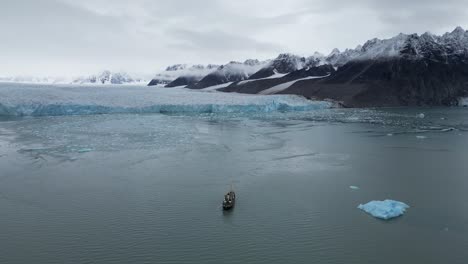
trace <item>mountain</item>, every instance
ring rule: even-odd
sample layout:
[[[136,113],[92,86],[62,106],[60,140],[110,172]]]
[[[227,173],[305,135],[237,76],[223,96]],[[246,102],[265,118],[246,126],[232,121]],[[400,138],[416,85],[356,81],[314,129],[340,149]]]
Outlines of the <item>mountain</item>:
[[[85,77],[80,77],[73,79],[72,83],[77,84],[120,84],[139,83],[146,81],[141,78],[136,78],[132,77],[128,74],[123,72],[112,72],[107,70],[98,74]]]
[[[284,74],[300,69],[304,67],[306,63],[306,58],[291,54],[285,54],[281,54],[276,58],[269,62],[263,67],[256,72],[255,74],[251,75],[249,79],[257,79],[266,78],[271,76],[275,74]]]
[[[57,83],[59,80],[61,83],[62,79],[51,77],[44,77],[24,76],[6,76],[4,77],[0,77],[0,82],[5,82],[24,83],[37,83],[46,84]]]
[[[189,85],[186,87],[193,89],[202,89],[208,87],[231,82],[236,82],[245,80],[264,66],[266,62],[261,62],[257,60],[247,60],[244,62],[231,62],[225,65],[219,66],[216,70],[211,73],[207,75],[197,82]]]
[[[178,64],[166,67],[166,70],[158,74],[149,82],[148,86],[162,85],[168,87],[185,86],[191,84],[200,80],[205,76],[218,68],[220,66],[211,64],[207,65],[198,65]]]
[[[166,85],[171,82],[180,75],[182,71],[186,70],[187,66],[186,64],[176,64],[167,67],[164,72],[156,74],[151,80],[148,84],[148,86],[162,85]]]
[[[400,34],[390,39],[372,39],[353,49],[348,49],[342,52],[336,49],[326,56],[314,56],[316,65],[328,65],[337,69],[325,77],[307,78],[295,78],[300,81],[291,82],[292,77],[273,78],[278,71],[287,72],[293,70],[289,75],[297,74],[302,77],[300,66],[306,69],[315,63],[310,63],[311,59],[305,59],[295,56],[280,55],[272,64],[251,76],[249,83],[241,82],[222,89],[221,91],[251,93],[261,93],[281,84],[284,89],[272,89],[278,93],[302,95],[314,99],[330,99],[341,102],[343,106],[354,107],[383,106],[399,106],[446,105],[456,105],[461,97],[468,96],[468,32],[459,27],[453,31],[440,36],[429,33],[419,34]]]
[[[286,74],[282,74],[276,73],[273,75],[268,77],[257,79],[250,79],[242,82],[234,83],[224,88],[219,89],[219,91],[228,92],[234,92],[255,94],[272,87],[285,83],[291,82],[293,81],[311,77],[320,77],[327,76],[331,74],[335,71],[334,67],[328,64],[318,66],[302,68],[303,69],[296,70]]]

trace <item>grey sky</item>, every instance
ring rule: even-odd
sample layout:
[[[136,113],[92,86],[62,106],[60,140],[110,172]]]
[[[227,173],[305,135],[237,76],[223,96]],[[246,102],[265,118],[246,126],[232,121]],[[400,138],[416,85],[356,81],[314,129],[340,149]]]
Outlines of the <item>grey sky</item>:
[[[342,49],[355,46],[373,37],[387,38],[400,33],[422,33],[426,31],[439,34],[453,29],[457,26],[468,27],[468,5],[466,0],[394,0],[390,1],[366,0],[236,0],[13,0],[0,0],[0,75],[69,75],[86,74],[106,69],[127,71],[131,73],[155,73],[171,63],[223,63],[233,60],[243,60],[249,58],[265,59],[274,57],[281,52],[290,52],[308,56],[315,51],[327,53],[334,47]]]

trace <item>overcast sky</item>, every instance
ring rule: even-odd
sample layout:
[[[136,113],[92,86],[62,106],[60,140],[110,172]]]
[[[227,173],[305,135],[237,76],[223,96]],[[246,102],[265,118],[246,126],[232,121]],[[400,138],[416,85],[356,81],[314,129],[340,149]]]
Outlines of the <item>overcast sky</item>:
[[[341,49],[354,47],[373,37],[387,38],[400,33],[422,33],[426,31],[439,34],[454,29],[457,25],[468,28],[468,0],[310,0],[0,0],[0,76],[11,75],[68,75],[87,74],[105,69],[152,74],[170,64],[181,63],[225,63],[232,60],[244,60],[248,58],[266,59],[274,57],[281,52],[290,52],[302,55],[311,55],[315,50],[327,54],[335,47]]]

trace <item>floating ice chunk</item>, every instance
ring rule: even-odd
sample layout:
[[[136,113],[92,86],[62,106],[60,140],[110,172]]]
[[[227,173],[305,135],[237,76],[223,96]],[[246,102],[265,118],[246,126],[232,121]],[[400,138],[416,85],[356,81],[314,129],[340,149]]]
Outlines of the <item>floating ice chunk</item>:
[[[393,136],[393,134],[392,133],[388,133],[387,136]]]
[[[419,115],[418,113],[418,118],[422,118],[421,119],[425,118],[425,114],[424,113],[420,113]]]
[[[383,201],[372,201],[365,204],[359,204],[358,208],[368,213],[377,218],[386,220],[400,216],[404,214],[409,205],[402,202],[387,199]]]
[[[456,129],[452,127],[448,127],[450,128],[441,129],[440,131],[442,132],[446,132],[455,131]]]
[[[350,189],[354,190],[358,190],[361,189],[357,186],[349,186]]]
[[[415,137],[418,139],[425,139],[428,137],[419,135]]]
[[[85,153],[93,151],[93,149],[89,148],[83,148],[76,151],[79,153]]]

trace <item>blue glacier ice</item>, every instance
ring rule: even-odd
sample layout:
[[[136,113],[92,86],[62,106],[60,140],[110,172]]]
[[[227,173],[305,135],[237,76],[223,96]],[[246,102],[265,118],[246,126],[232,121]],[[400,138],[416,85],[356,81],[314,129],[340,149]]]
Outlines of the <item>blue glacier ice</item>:
[[[405,203],[393,200],[387,200],[381,201],[372,201],[365,204],[359,204],[358,208],[368,213],[377,218],[386,220],[400,216],[404,214],[409,205],[405,204]]]
[[[214,92],[207,92],[178,88],[167,89],[142,86],[117,85],[109,86],[44,85],[8,84],[2,83],[0,87],[0,116],[47,116],[104,114],[119,113],[242,113],[285,111],[307,111],[332,107],[332,103],[321,101],[311,101],[297,95],[275,95],[269,96]]]

